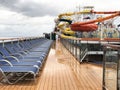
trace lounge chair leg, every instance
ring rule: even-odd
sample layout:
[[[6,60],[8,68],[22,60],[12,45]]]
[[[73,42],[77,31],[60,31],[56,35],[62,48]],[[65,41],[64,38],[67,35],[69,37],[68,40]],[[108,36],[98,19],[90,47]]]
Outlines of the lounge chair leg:
[[[15,82],[14,80],[12,81],[9,79],[8,78],[4,73],[2,73],[4,78],[2,81],[3,83],[14,84],[21,80],[26,76],[31,73],[28,73],[30,72],[23,74],[25,75],[21,75],[21,77],[19,77]],[[35,81],[35,75],[33,73],[33,78]],[[13,81],[14,81],[14,82],[13,83]]]

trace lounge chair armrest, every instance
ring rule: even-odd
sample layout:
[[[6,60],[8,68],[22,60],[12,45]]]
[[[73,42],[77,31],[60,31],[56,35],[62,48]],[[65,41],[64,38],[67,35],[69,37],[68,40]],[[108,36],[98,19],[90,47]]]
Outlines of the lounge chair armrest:
[[[9,54],[13,56],[17,55],[21,57],[22,57],[22,60],[24,58],[22,54],[18,53],[13,53],[15,54]]]
[[[3,59],[1,61],[0,59],[0,64],[2,62],[6,62],[8,64],[12,67],[13,67],[12,63],[7,60]]]
[[[17,61],[18,63],[19,61],[19,59],[17,57],[13,56],[5,56],[2,58],[7,58],[7,59],[11,58]]]
[[[27,55],[25,54],[29,54],[27,52],[23,51],[18,51],[21,53]]]

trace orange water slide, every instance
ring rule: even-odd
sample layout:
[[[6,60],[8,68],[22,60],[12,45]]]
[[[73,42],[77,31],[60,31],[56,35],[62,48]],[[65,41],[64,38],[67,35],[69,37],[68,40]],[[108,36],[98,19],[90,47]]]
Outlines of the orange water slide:
[[[71,30],[76,31],[85,32],[94,31],[98,29],[98,25],[94,24],[87,24],[75,26],[72,26],[75,24],[71,25],[70,24]]]
[[[120,11],[97,11],[91,10],[91,13],[98,14],[110,14],[119,13]]]
[[[90,31],[94,31],[98,29],[98,26],[94,23],[97,22],[102,22],[102,21],[110,19],[120,15],[120,12],[118,12],[109,16],[104,17],[93,20],[88,21],[84,22],[77,22],[70,25],[71,29],[74,31],[79,31],[84,32],[85,31],[89,32]]]
[[[72,26],[77,26],[81,25],[94,23],[97,22],[102,22],[102,21],[110,19],[120,15],[120,12],[118,12],[109,16],[104,17],[93,20],[88,21],[84,22],[77,22],[72,24]]]

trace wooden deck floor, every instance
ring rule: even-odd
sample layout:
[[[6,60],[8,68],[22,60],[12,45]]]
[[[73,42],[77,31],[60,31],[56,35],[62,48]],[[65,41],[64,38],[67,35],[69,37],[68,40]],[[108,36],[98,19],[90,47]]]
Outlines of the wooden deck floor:
[[[61,44],[57,42],[56,45],[55,49],[53,48],[51,49],[47,59],[46,64],[45,64],[43,69],[40,73],[40,75],[36,78],[36,82],[32,81],[27,81],[23,82],[23,81],[18,83],[14,85],[0,85],[0,90],[102,90],[102,68],[99,66],[87,63],[81,64],[78,63],[75,59]]]

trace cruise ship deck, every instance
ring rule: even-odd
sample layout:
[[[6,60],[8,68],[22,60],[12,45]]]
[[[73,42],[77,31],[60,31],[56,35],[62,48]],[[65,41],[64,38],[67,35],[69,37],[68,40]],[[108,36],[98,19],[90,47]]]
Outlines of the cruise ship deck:
[[[102,90],[102,66],[94,64],[88,63],[84,63],[80,64],[61,43],[57,41],[57,42],[52,45],[52,48],[51,48],[45,63],[42,69],[37,77],[35,81],[31,80],[27,80],[23,81],[23,80],[13,85],[4,84],[0,84],[0,90]]]

